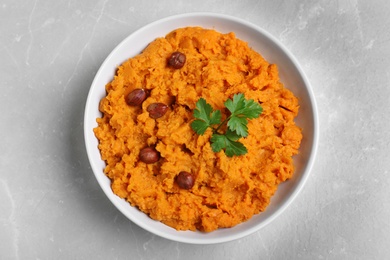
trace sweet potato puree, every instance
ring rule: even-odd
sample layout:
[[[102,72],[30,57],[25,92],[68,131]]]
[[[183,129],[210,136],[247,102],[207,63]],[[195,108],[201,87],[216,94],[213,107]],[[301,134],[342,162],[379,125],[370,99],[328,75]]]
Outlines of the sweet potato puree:
[[[251,49],[247,43],[236,38],[234,33],[222,34],[213,30],[197,27],[179,28],[163,38],[159,38],[149,44],[143,52],[120,65],[113,80],[106,85],[107,95],[101,100],[99,108],[103,117],[97,119],[98,125],[93,131],[98,139],[102,158],[106,163],[105,174],[111,179],[113,192],[154,219],[162,222],[178,230],[198,230],[206,232],[234,226],[265,210],[280,183],[292,177],[294,170],[292,155],[297,154],[302,137],[301,131],[293,121],[297,115],[299,106],[297,98],[279,80],[277,66],[269,63],[258,53]],[[223,151],[214,154],[210,145],[211,129],[201,136],[196,134],[189,124],[194,120],[193,113],[196,102],[202,97],[215,109],[219,109],[226,115],[224,102],[236,93],[243,93],[246,99],[253,99],[261,104],[263,111],[259,118],[250,120],[248,124],[249,137],[239,139],[248,149],[247,155],[227,157]],[[125,100],[126,96],[137,87],[147,91],[147,99],[139,106],[128,106]],[[139,160],[140,149],[148,146],[153,147],[160,153],[160,159],[156,163],[147,164]],[[195,185],[190,189],[181,189],[175,181],[176,176],[182,171],[190,172],[195,178]],[[186,54],[186,61],[184,67],[177,69],[167,66],[167,60],[175,50]],[[147,110],[148,105],[156,102],[167,104],[169,108],[165,115],[156,119],[151,118]]]

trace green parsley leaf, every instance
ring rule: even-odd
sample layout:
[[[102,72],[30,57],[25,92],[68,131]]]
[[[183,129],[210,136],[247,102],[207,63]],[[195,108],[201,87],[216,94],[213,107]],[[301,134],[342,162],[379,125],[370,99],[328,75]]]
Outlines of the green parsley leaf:
[[[242,137],[235,132],[228,129],[227,130],[225,134],[225,135],[228,139],[232,141],[236,141]]]
[[[218,152],[222,150],[223,149],[225,149],[225,154],[229,157],[231,157],[235,155],[239,156],[247,153],[247,150],[245,146],[241,143],[237,141],[234,141],[228,138],[228,136],[219,134],[213,134],[210,141],[211,141],[211,146],[214,152]]]
[[[259,117],[263,110],[259,103],[256,102],[252,99],[248,100],[245,100],[245,110],[243,111],[242,112],[243,115],[250,119],[254,119]]]
[[[225,136],[221,134],[213,134],[210,140],[211,141],[211,145],[212,149],[214,152],[218,152],[226,148],[226,136]]]
[[[244,117],[232,116],[228,123],[229,130],[234,131],[239,135],[243,137],[246,137],[248,134],[248,130],[247,126],[248,122],[246,118]]]
[[[262,108],[258,103],[251,99],[247,101],[242,93],[240,94],[235,94],[232,99],[228,99],[224,104],[231,114],[222,123],[221,121],[222,115],[220,110],[216,110],[214,111],[211,105],[207,103],[205,99],[200,98],[196,104],[196,108],[193,114],[195,119],[191,124],[192,129],[198,134],[203,135],[209,126],[213,131],[211,139],[211,146],[214,152],[218,152],[224,150],[226,155],[230,157],[237,155],[242,155],[247,153],[246,147],[238,141],[240,138],[248,136],[248,119],[253,119],[258,117],[262,112]],[[221,128],[227,121],[227,128],[225,134],[220,133]]]
[[[225,153],[228,157],[231,157],[235,155],[237,156],[246,154],[248,152],[246,147],[241,143],[237,141],[238,142],[234,142],[229,140],[229,141],[226,148]]]
[[[219,124],[221,123],[221,119],[222,115],[220,110],[217,110],[211,113],[210,121],[210,125],[214,125]]]
[[[220,124],[221,120],[221,111],[219,110],[213,111],[213,109],[211,105],[207,103],[205,99],[201,98],[200,98],[196,104],[196,108],[193,113],[194,117],[198,118],[192,122],[191,125],[192,129],[198,134],[203,135],[207,129],[208,127],[212,127],[212,125]]]
[[[243,94],[241,93],[239,94],[235,94],[232,99],[228,99],[225,103],[225,105],[231,113],[230,118],[228,122],[228,126],[231,131],[236,131],[239,136],[246,137],[248,134],[248,129],[247,127],[248,119],[253,119],[258,117],[262,112],[262,107],[256,102],[252,99],[248,100],[245,99]]]
[[[233,99],[229,99],[225,101],[225,105],[232,114],[235,114],[236,111],[239,111],[244,108],[245,104],[245,99],[243,94],[241,93],[239,94],[235,94],[233,97]]]
[[[202,120],[198,119],[195,119],[191,124],[192,129],[199,135],[203,135],[207,129],[210,125],[206,122]]]
[[[194,117],[204,121],[208,124],[209,124],[210,118],[210,114],[213,110],[212,106],[209,104],[205,102],[207,101],[203,98],[200,98],[196,104],[196,108],[193,113]]]

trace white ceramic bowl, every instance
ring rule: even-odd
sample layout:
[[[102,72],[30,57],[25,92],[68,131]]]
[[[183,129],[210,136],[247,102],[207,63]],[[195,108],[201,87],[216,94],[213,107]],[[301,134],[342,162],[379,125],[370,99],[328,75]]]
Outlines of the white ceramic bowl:
[[[86,103],[84,123],[84,131],[86,147],[91,166],[99,184],[112,203],[128,218],[139,226],[152,233],[171,240],[187,243],[200,244],[211,244],[225,242],[241,238],[257,231],[268,224],[285,210],[288,205],[293,201],[306,182],[315,157],[318,137],[318,126],[316,105],[310,85],[304,73],[296,60],[287,49],[268,33],[257,26],[237,18],[219,14],[205,13],[190,13],[169,17],[152,23],[136,31],[126,38],[114,49],[101,66],[94,79]],[[249,220],[232,228],[219,230],[209,233],[186,231],[178,231],[150,218],[145,214],[118,197],[112,192],[109,179],[104,175],[103,170],[106,164],[101,159],[98,147],[98,141],[94,135],[93,130],[97,125],[96,118],[102,116],[98,109],[100,100],[105,96],[105,85],[113,79],[117,66],[129,58],[138,54],[154,39],[165,35],[175,29],[187,26],[198,26],[214,29],[223,33],[234,32],[238,38],[248,42],[253,49],[260,53],[270,62],[278,65],[281,80],[299,99],[301,108],[295,123],[303,129],[303,139],[300,149],[300,153],[294,159],[296,170],[294,177],[286,182],[280,185],[278,189],[266,211],[254,216]]]

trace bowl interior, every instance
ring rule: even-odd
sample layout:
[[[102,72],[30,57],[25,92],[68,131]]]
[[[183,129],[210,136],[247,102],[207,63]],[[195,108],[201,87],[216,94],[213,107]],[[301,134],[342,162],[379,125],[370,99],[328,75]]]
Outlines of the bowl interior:
[[[198,244],[209,244],[229,241],[243,237],[256,231],[265,226],[276,217],[291,203],[303,186],[309,174],[316,152],[318,129],[316,104],[309,83],[300,67],[293,56],[273,37],[265,31],[254,25],[239,19],[225,15],[206,13],[191,13],[166,18],[150,24],[136,31],[121,42],[106,59],[97,73],[90,89],[85,109],[84,132],[87,152],[92,169],[102,189],[114,205],[127,217],[141,227],[159,236],[176,241]],[[278,189],[266,211],[253,217],[249,220],[232,228],[218,230],[208,233],[185,231],[178,231],[151,219],[145,214],[118,197],[112,192],[109,179],[104,175],[103,170],[106,164],[101,159],[98,147],[98,141],[94,135],[93,130],[97,125],[96,120],[101,114],[98,109],[100,100],[105,96],[105,84],[112,80],[117,66],[129,58],[138,54],[154,39],[165,35],[175,29],[188,26],[199,26],[216,30],[222,33],[234,32],[238,38],[248,42],[251,47],[262,55],[271,63],[277,64],[279,68],[279,73],[282,83],[294,93],[299,99],[301,108],[296,121],[297,125],[303,129],[303,137],[299,154],[294,159],[296,170],[294,177],[288,181],[280,185]]]

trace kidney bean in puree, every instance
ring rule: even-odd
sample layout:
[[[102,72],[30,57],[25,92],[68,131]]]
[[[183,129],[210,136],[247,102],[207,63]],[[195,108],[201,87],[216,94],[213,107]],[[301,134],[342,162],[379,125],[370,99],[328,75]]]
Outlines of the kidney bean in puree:
[[[93,130],[98,140],[102,158],[107,163],[104,172],[111,180],[113,192],[154,219],[162,222],[178,230],[197,230],[208,232],[221,228],[232,227],[265,210],[280,183],[292,177],[294,170],[292,156],[298,153],[298,149],[302,138],[301,129],[295,125],[294,121],[299,109],[298,99],[280,82],[276,65],[268,63],[261,55],[250,48],[246,42],[236,38],[234,33],[222,34],[213,30],[196,27],[187,27],[178,29],[150,43],[143,52],[120,65],[113,80],[106,85],[107,95],[101,100],[99,108],[103,117],[97,119],[98,126]],[[261,104],[263,111],[259,118],[250,120],[248,124],[249,136],[239,140],[248,148],[248,153],[241,156],[227,157],[223,151],[216,153],[211,150],[210,141],[211,131],[206,131],[205,135],[197,135],[190,127],[196,102],[202,97],[216,109],[220,109],[225,115],[224,102],[236,93],[243,93],[246,99],[253,99]],[[145,100],[138,106],[129,106],[126,102],[127,97],[134,89],[142,89],[147,93]],[[152,103],[161,103],[169,106],[160,118],[151,118],[147,109]],[[174,68],[167,63],[173,52],[183,53],[186,57],[184,67]],[[182,189],[175,180],[180,172],[191,173],[192,188]],[[150,147],[159,154],[146,163],[139,158],[140,151],[146,147]]]

